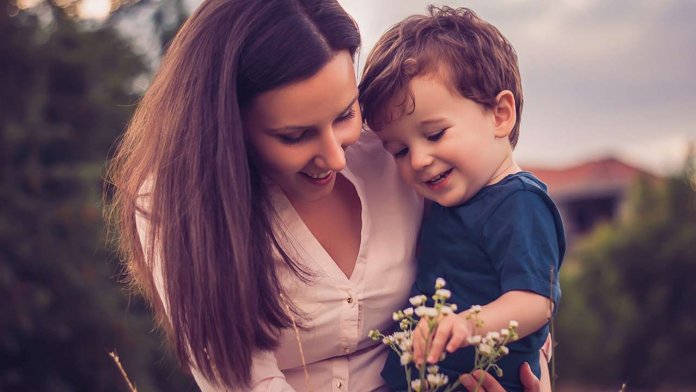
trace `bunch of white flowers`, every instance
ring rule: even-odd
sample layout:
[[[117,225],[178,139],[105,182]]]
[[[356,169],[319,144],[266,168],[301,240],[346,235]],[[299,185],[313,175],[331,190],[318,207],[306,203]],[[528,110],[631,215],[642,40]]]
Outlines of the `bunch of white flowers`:
[[[501,357],[508,354],[509,350],[506,344],[519,338],[517,331],[518,325],[517,321],[513,320],[509,322],[508,328],[501,329],[500,332],[489,332],[484,336],[478,335],[474,335],[467,338],[468,343],[475,347],[475,362],[474,369],[481,369],[485,371],[494,371],[498,377],[503,377],[503,371],[496,363]],[[473,319],[477,328],[482,326],[484,322],[477,317],[481,311],[481,306],[475,305],[470,309],[470,313],[467,315],[467,319]]]
[[[429,332],[428,341],[432,338],[438,323],[442,317],[456,313],[458,305],[446,302],[452,297],[450,290],[445,289],[446,281],[442,278],[437,278],[435,284],[435,292],[431,297],[434,306],[427,306],[427,295],[418,295],[410,298],[409,302],[413,306],[394,312],[392,316],[393,320],[399,323],[400,330],[390,335],[384,335],[378,330],[371,330],[367,336],[376,341],[380,340],[399,355],[401,364],[404,368],[409,392],[436,392],[443,388],[442,392],[452,392],[461,384],[458,379],[452,385],[447,385],[449,380],[447,376],[439,372],[439,366],[415,365],[419,372],[418,378],[413,379],[410,365],[413,361],[413,331],[421,318],[427,320]],[[502,371],[496,364],[498,359],[509,352],[506,344],[518,338],[516,330],[517,322],[511,321],[509,327],[497,332],[490,332],[485,336],[475,335],[468,338],[468,342],[475,347],[475,366],[472,371],[479,369],[486,371],[494,370],[500,378]],[[480,328],[484,322],[477,317],[481,310],[481,306],[473,305],[467,318],[474,319],[476,328]],[[439,361],[446,359],[444,351]]]

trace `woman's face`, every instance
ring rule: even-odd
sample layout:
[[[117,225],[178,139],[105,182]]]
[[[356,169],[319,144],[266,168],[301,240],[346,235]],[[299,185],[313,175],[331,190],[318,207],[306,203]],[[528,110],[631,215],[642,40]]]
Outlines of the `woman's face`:
[[[346,164],[344,149],[358,139],[363,126],[357,99],[357,88],[352,59],[348,51],[341,51],[336,54],[320,71],[308,79],[290,84],[261,94],[255,98],[243,114],[244,128],[256,158],[266,176],[281,187],[291,201],[315,201],[328,195],[333,189],[337,172],[343,169]]]

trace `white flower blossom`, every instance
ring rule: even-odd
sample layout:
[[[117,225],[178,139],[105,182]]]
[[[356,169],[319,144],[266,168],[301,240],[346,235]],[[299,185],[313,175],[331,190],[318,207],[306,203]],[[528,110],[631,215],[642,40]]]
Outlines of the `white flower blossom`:
[[[413,391],[418,392],[421,390],[421,381],[420,379],[416,379],[416,380],[411,381],[411,387]]]
[[[436,308],[430,307],[426,307],[425,309],[425,313],[424,313],[427,317],[434,318],[438,316],[439,314],[438,310]]]
[[[435,387],[446,385],[448,381],[448,377],[446,375],[437,373],[439,374],[428,374],[426,378],[430,386]]]
[[[427,308],[424,306],[418,306],[414,311],[417,316],[419,317],[423,317]]]
[[[392,334],[393,340],[399,342],[406,339],[410,339],[410,333],[408,333],[405,331],[397,331],[399,332],[395,332]]]
[[[439,371],[439,366],[437,365],[431,365],[427,367],[427,372],[431,374],[437,374]]]
[[[475,335],[467,338],[468,343],[473,345],[481,343],[482,339],[483,338],[479,335]]]
[[[393,312],[392,317],[394,321],[400,321],[403,317],[401,312]]]
[[[402,351],[403,352],[411,352],[413,349],[413,343],[411,338],[409,337],[410,338],[405,338],[399,341],[399,347]]]
[[[519,325],[517,321],[515,320],[511,320],[509,323],[509,327],[512,328],[517,328]]]
[[[411,307],[409,307],[405,309],[404,308],[403,312],[405,316],[412,316],[414,313],[414,309]]]
[[[452,309],[448,306],[443,306],[440,310],[440,312],[444,315],[450,315],[454,313]]]
[[[437,291],[436,289],[435,296],[437,296],[445,299],[449,299],[451,296],[451,291],[446,289],[438,289]]]
[[[418,295],[410,298],[409,301],[413,306],[419,306],[423,304],[427,298],[423,295]]]
[[[492,347],[489,345],[485,343],[481,343],[478,347],[480,353],[487,354],[487,355],[491,354],[492,350]]]
[[[509,352],[509,348],[505,346],[501,346],[500,349],[500,353],[501,351],[502,355],[507,355]]]
[[[500,339],[500,333],[498,332],[490,331],[492,332],[488,332],[486,336],[489,339],[494,340],[496,341]]]
[[[435,288],[438,289],[439,289],[443,288],[446,284],[446,282],[444,278],[438,277],[436,280],[435,284]]]
[[[456,312],[458,308],[459,307],[455,304],[449,304],[450,309],[454,312]]]
[[[472,313],[480,313],[482,309],[483,308],[479,305],[472,305],[470,309]]]
[[[409,364],[412,360],[412,354],[408,352],[404,352],[400,357],[400,361],[402,366],[405,366]]]
[[[504,328],[500,330],[500,334],[502,337],[506,337],[509,336],[510,332],[509,329],[505,328]]]

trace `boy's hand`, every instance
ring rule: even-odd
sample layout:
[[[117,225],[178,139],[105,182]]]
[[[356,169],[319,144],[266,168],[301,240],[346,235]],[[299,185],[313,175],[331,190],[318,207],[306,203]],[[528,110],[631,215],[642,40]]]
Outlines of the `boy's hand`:
[[[433,335],[427,362],[433,364],[438,362],[445,348],[450,353],[469,344],[467,338],[472,335],[473,329],[471,321],[466,319],[467,312],[462,313],[442,316]],[[424,318],[419,321],[413,336],[414,356],[414,360],[417,365],[423,364],[426,345],[426,340],[428,336],[428,321]]]

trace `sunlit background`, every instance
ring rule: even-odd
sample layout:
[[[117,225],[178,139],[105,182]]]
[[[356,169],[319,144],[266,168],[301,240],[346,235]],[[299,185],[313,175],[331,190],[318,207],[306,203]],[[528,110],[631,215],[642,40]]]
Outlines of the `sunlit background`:
[[[563,296],[556,321],[557,360],[554,366],[556,391],[617,391],[625,381],[628,391],[696,391],[696,286],[692,282],[696,269],[696,152],[689,147],[696,139],[696,1],[686,0],[492,0],[435,2],[439,5],[467,6],[498,27],[516,48],[521,68],[525,102],[517,159],[546,182],[563,215],[570,246],[561,274]],[[140,391],[197,391],[189,376],[179,371],[153,326],[151,314],[138,296],[126,294],[118,261],[102,221],[104,164],[140,96],[149,84],[164,48],[198,0],[0,0],[0,297],[0,391],[126,391],[126,384],[107,353],[116,349],[127,372]],[[359,74],[370,47],[389,26],[408,15],[425,12],[427,0],[339,0],[360,26],[364,43],[357,66]]]

